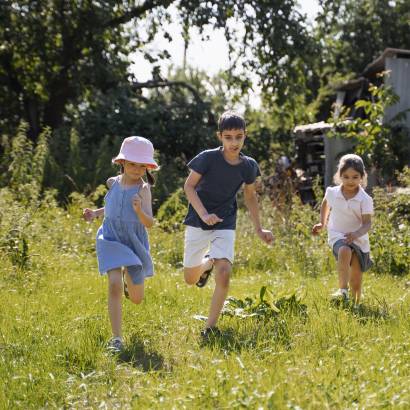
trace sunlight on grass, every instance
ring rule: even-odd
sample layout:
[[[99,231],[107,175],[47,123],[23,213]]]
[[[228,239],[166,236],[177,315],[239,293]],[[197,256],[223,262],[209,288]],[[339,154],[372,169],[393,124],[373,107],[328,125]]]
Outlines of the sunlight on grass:
[[[110,332],[106,304],[106,280],[97,274],[94,246],[94,237],[98,223],[88,224],[79,219],[79,207],[72,205],[68,214],[56,206],[40,207],[30,218],[30,223],[19,227],[19,217],[27,211],[16,206],[13,219],[2,220],[1,232],[3,239],[11,229],[18,228],[24,233],[25,247],[9,248],[8,242],[1,247],[3,265],[0,283],[0,408],[210,408],[291,408],[296,409],[337,408],[409,408],[410,346],[408,331],[410,327],[408,273],[394,276],[386,272],[372,271],[364,277],[364,301],[361,307],[330,305],[328,295],[336,284],[334,264],[323,237],[314,239],[305,233],[316,212],[307,208],[296,208],[294,218],[284,222],[275,213],[264,215],[274,228],[276,243],[270,248],[258,242],[242,213],[239,219],[237,250],[237,264],[234,270],[229,302],[220,323],[221,334],[204,343],[198,337],[203,324],[195,315],[206,316],[213,288],[212,280],[203,290],[184,285],[181,268],[183,232],[164,232],[158,227],[150,232],[156,275],[147,281],[146,300],[138,307],[124,300],[125,351],[119,356],[109,356],[105,348]],[[13,240],[20,245],[23,237],[15,235]]]

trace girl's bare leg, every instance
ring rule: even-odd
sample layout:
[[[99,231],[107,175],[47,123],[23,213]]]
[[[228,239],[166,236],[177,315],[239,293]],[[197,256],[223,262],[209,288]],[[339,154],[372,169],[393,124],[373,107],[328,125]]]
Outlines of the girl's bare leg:
[[[363,272],[362,274],[360,263],[356,253],[353,252],[352,259],[350,274],[350,288],[352,296],[353,302],[357,305],[360,301],[361,296],[362,280]]]
[[[121,269],[119,268],[108,272],[108,309],[109,315],[113,336],[114,337],[122,337],[122,328],[121,324],[122,320],[122,295],[123,291],[122,276]]]
[[[337,268],[338,272],[339,286],[340,289],[347,289],[348,287],[350,266],[352,255],[352,250],[347,246],[341,246],[338,252]]]
[[[142,301],[144,297],[144,282],[140,284],[134,284],[129,274],[127,269],[125,267],[125,278],[129,295],[129,299],[134,303],[139,305]]]

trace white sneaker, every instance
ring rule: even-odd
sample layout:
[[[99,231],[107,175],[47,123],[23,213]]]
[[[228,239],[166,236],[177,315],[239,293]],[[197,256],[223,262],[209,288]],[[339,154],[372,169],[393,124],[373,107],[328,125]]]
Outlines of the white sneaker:
[[[107,345],[107,350],[112,353],[115,354],[120,353],[124,348],[124,346],[121,338],[117,337],[112,337],[114,338],[110,339]]]
[[[339,288],[338,290],[331,295],[332,300],[339,300],[348,301],[349,299],[348,290],[346,289]]]

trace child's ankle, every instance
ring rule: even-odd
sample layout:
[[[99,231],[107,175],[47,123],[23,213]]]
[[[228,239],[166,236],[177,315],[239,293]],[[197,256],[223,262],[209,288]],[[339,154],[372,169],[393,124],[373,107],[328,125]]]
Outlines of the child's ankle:
[[[204,258],[202,262],[202,264],[204,272],[212,268],[213,264],[213,260],[209,258]]]

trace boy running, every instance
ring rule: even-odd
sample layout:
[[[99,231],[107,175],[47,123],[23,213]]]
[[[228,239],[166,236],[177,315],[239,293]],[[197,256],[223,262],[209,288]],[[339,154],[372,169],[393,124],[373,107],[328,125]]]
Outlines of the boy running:
[[[184,275],[186,283],[200,287],[204,287],[215,265],[215,288],[205,329],[200,334],[206,338],[212,333],[217,332],[216,324],[228,292],[231,271],[234,258],[234,249],[237,207],[236,195],[240,188],[244,185],[244,199],[257,235],[265,242],[269,244],[274,240],[271,231],[262,229],[260,222],[258,201],[255,189],[255,180],[260,174],[257,162],[252,158],[240,153],[246,139],[246,124],[244,119],[235,112],[227,111],[219,119],[217,137],[223,145],[217,148],[203,151],[188,163],[190,173],[185,183],[184,187],[189,203],[189,209],[183,224],[186,224],[184,258]]]

